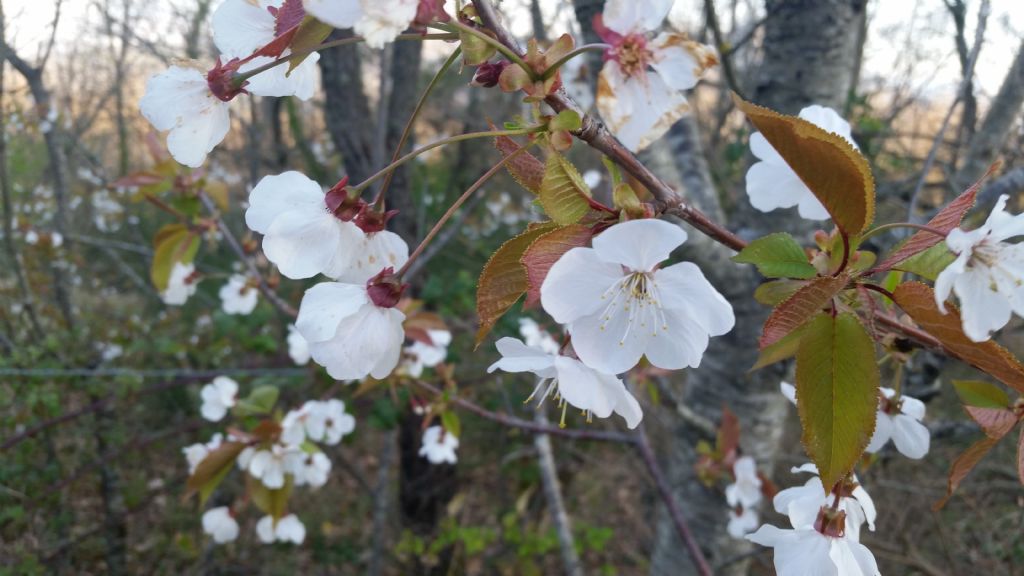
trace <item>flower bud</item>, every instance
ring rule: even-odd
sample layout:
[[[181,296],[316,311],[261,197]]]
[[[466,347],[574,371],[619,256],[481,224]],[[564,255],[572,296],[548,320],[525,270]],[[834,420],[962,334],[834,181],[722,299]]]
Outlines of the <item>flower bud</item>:
[[[399,212],[396,210],[390,210],[382,213],[375,210],[368,204],[364,203],[361,209],[352,221],[364,232],[368,234],[385,230],[387,222]]]
[[[325,200],[328,209],[334,216],[343,221],[352,221],[367,204],[356,194],[350,194],[347,188],[348,178],[347,175],[326,193]]]
[[[370,298],[376,306],[383,308],[392,308],[396,306],[400,300],[404,291],[408,285],[402,283],[400,278],[394,274],[394,270],[391,266],[383,270],[371,279],[367,281],[367,291]]]
[[[243,87],[248,83],[246,82],[236,86],[234,78],[242,61],[237,58],[232,59],[225,66],[218,57],[214,67],[208,73],[206,77],[209,89],[213,95],[223,102],[229,102],[236,96],[246,92]]]
[[[503,71],[510,63],[504,59],[493,63],[486,62],[478,66],[470,85],[488,88],[496,86]]]
[[[834,538],[843,538],[845,535],[845,521],[846,515],[845,511],[832,509],[827,507],[822,507],[815,522],[814,527],[817,531],[826,536]]]

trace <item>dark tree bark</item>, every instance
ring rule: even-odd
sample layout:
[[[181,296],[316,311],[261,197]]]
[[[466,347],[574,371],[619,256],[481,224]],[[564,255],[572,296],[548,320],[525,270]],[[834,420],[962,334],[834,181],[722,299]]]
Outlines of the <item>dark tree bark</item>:
[[[396,42],[393,47],[390,71],[392,88],[388,101],[385,143],[388,160],[394,152],[419,98],[422,89],[419,81],[422,46],[422,42]],[[419,240],[415,216],[416,212],[409,164],[396,169],[385,199],[389,208],[400,210],[401,216],[391,221],[392,229],[406,240],[412,246]],[[412,134],[400,153],[405,154],[414,147],[414,138]]]
[[[347,45],[323,51],[319,62],[325,99],[325,121],[332,140],[341,157],[345,172],[353,182],[360,182],[373,173],[373,149],[372,145],[373,125],[369,104],[364,89],[361,70],[361,59],[357,45]],[[334,31],[330,39],[350,37],[351,31]]]

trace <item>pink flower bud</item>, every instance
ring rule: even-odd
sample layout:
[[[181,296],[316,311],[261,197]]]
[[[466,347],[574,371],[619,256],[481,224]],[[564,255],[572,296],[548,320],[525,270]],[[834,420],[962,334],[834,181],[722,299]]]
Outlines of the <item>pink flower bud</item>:
[[[235,86],[234,77],[242,63],[240,59],[236,58],[232,59],[224,66],[218,58],[214,67],[207,74],[207,83],[212,94],[220,100],[224,102],[229,102],[236,96],[247,91],[243,89],[247,82],[243,82],[241,85]]]
[[[343,221],[347,222],[352,220],[365,208],[366,204],[357,194],[349,194],[349,190],[347,189],[348,177],[346,176],[328,191],[324,198],[328,209],[334,216]]]
[[[397,305],[408,285],[402,283],[400,278],[394,274],[394,270],[391,266],[383,270],[367,282],[367,292],[371,300],[377,307],[384,308],[392,308]]]

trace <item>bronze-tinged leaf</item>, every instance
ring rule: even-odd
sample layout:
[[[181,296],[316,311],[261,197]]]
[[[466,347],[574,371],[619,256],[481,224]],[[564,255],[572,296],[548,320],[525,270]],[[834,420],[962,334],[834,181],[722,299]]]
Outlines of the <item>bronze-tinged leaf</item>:
[[[505,167],[514,180],[524,188],[535,195],[539,195],[544,175],[545,166],[543,162],[528,152],[521,152],[514,158],[505,163]],[[516,141],[507,136],[501,136],[494,139],[494,145],[504,157],[508,157],[522,148]]]
[[[766,306],[774,307],[780,304],[789,298],[808,283],[808,282],[786,279],[764,282],[755,289],[754,296],[756,301]]]
[[[247,474],[246,483],[249,497],[259,510],[272,517],[275,522],[284,516],[287,509],[287,503],[293,488],[293,475],[285,475],[285,485],[281,488],[270,490],[260,481]]]
[[[796,355],[800,345],[800,340],[808,325],[805,325],[793,331],[773,344],[760,350],[757,361],[750,369],[751,372],[787,359],[791,358]]]
[[[977,194],[982,184],[998,167],[1000,163],[995,163],[989,167],[988,171],[975,183],[949,204],[937,213],[927,224],[931,228],[947,233],[958,226],[967,212],[974,206]],[[873,269],[872,273],[888,270],[912,256],[930,248],[945,239],[941,236],[928,231],[921,230],[912,235],[908,240],[897,247],[883,262]]]
[[[209,452],[207,456],[198,464],[194,472],[188,479],[186,485],[186,497],[201,490],[208,483],[220,475],[225,468],[230,467],[246,445],[240,442],[224,442],[217,448]]]
[[[919,282],[905,282],[897,287],[893,293],[897,304],[923,329],[937,339],[948,354],[994,377],[1015,390],[1024,393],[1024,366],[1007,350],[993,341],[973,342],[963,332],[959,311],[952,304],[946,303],[947,314],[943,314],[938,310],[932,288]]]
[[[317,20],[311,16],[306,16],[297,26],[281,35],[284,37],[291,36],[290,41],[291,52],[297,55],[289,60],[288,75],[296,68],[331,34],[333,27]]]
[[[810,282],[777,307],[773,311],[765,323],[759,344],[760,350],[770,346],[801,326],[825,307],[831,299],[846,287],[850,278],[844,274],[833,277],[820,277]]]
[[[983,408],[972,406],[963,406],[968,414],[982,429],[985,434],[990,438],[999,439],[1009,433],[1018,421],[1018,416],[1011,410],[1004,408],[1000,409],[988,408]]]
[[[971,446],[960,455],[953,463],[949,473],[946,495],[933,505],[933,510],[937,511],[944,507],[953,493],[968,474],[993,447],[997,444],[998,440],[987,436]]]
[[[864,231],[874,218],[875,202],[874,182],[867,160],[846,140],[798,117],[788,116],[745,101],[733,94],[735,103],[825,207],[837,226],[849,235],[857,235]]]
[[[818,468],[826,492],[852,470],[870,441],[876,424],[880,376],[876,360],[874,342],[854,314],[844,313],[834,317],[829,314],[820,314],[809,323],[801,341],[796,359],[796,385],[797,407],[802,427],[802,442],[809,456]]]
[[[731,453],[735,456],[739,446],[740,435],[741,431],[739,421],[735,414],[726,406],[723,406],[721,422],[717,432],[716,447],[719,455],[724,458]]]
[[[541,286],[549,271],[556,261],[573,248],[586,246],[593,234],[593,230],[589,227],[581,225],[569,225],[544,234],[536,239],[527,249],[520,260],[526,269],[528,281],[528,289],[524,306],[532,306],[540,302],[540,292]]]
[[[562,155],[552,150],[548,154],[539,196],[540,203],[546,214],[555,222],[564,226],[577,223],[589,211],[591,192],[574,165]]]
[[[557,228],[556,224],[549,222],[529,227],[526,231],[504,243],[491,257],[485,265],[478,281],[476,308],[480,324],[476,337],[475,346],[479,345],[503,314],[526,293],[529,287],[526,269],[520,261],[527,248],[540,236]]]

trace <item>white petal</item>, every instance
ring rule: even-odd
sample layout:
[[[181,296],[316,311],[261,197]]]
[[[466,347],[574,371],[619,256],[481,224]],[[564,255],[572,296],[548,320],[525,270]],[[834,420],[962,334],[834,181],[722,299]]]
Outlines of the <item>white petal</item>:
[[[874,531],[877,512],[872,499],[863,486],[858,485],[852,492],[852,496],[859,504],[864,514],[865,519],[869,526],[870,530]]]
[[[402,312],[394,308],[376,308],[377,314],[373,315],[377,321],[369,323],[365,337],[368,338],[367,354],[376,354],[378,359],[370,371],[370,375],[377,379],[382,379],[390,375],[397,365],[400,357],[405,335],[402,326],[405,316]],[[374,342],[377,347],[371,348],[369,342]]]
[[[382,309],[367,303],[354,314],[343,318],[337,326],[337,332],[327,341],[311,343],[310,350],[314,360],[325,367],[333,378],[340,380],[360,379],[370,374],[378,378],[387,376],[397,363],[400,356],[403,334],[401,324],[404,315],[396,309]]]
[[[317,208],[302,208],[284,212],[277,216],[267,231],[263,241],[263,249],[267,259],[276,264],[283,275],[291,279],[311,278],[335,265],[340,252],[349,257],[350,246],[347,250],[341,247],[347,229],[356,228],[350,223],[342,222],[324,210]]]
[[[825,220],[831,217],[828,211],[819,199],[812,193],[802,196],[798,204],[798,212],[801,217],[808,220]]]
[[[167,142],[168,150],[176,161],[184,165],[195,168],[202,165],[207,155],[223,140],[230,128],[230,123],[227,103],[218,102],[202,110],[198,116],[184,119],[180,125],[172,129],[168,135]]]
[[[508,372],[532,372],[544,378],[550,378],[555,376],[554,365],[555,356],[537,348],[527,346],[521,340],[510,337],[503,337],[494,344],[503,357],[488,368],[488,374],[498,369]]]
[[[746,191],[751,205],[756,209],[762,212],[768,212],[781,208],[787,208],[799,205],[800,201],[810,193],[808,189],[788,165],[765,161],[754,162],[748,170],[745,177]]]
[[[419,0],[361,0],[363,15],[355,22],[354,31],[364,37],[366,45],[372,48],[380,49],[393,40],[410,25],[416,14]]]
[[[925,404],[920,400],[905,395],[901,397],[900,412],[918,421],[923,420],[926,409]]]
[[[593,248],[599,257],[607,262],[623,265],[634,271],[646,272],[653,270],[656,265],[667,259],[672,251],[686,241],[688,235],[679,226],[657,219],[639,219],[617,224],[607,229],[593,240]]]
[[[822,506],[828,503],[824,488],[819,478],[810,478],[803,486],[790,487],[777,493],[773,499],[773,506],[776,511],[789,517],[792,526],[797,529],[812,527]]]
[[[712,336],[720,336],[730,331],[735,326],[735,316],[731,305],[710,283],[697,265],[690,262],[682,262],[657,271],[654,277],[662,306],[667,309],[678,310],[697,323]]]
[[[289,72],[288,66],[284,65],[277,66],[253,76],[248,79],[245,89],[253,95],[271,97],[281,97],[294,96],[304,101],[309,100],[314,94],[317,86],[319,53],[314,52],[308,55],[299,66]],[[238,68],[240,72],[248,72],[273,61],[275,59],[267,56],[260,56],[253,59]]]
[[[312,209],[321,209],[327,214],[324,192],[318,184],[298,171],[289,171],[278,175],[266,176],[254,187],[249,196],[249,204],[245,216],[247,226],[254,231],[265,234],[278,216],[297,208]]]
[[[306,12],[321,21],[337,28],[352,28],[363,15],[363,11],[359,0],[302,0]]]
[[[935,298],[938,309],[945,314],[946,310],[945,303],[949,298],[956,280],[960,275],[964,273],[971,254],[970,249],[964,251],[937,276],[934,289]],[[958,230],[954,229],[950,234],[950,236]]]
[[[848,542],[849,549],[857,565],[860,574],[864,576],[881,576],[875,559],[873,555],[867,547],[857,542]],[[857,574],[855,571],[853,574]]]
[[[281,541],[289,541],[295,544],[302,544],[305,538],[306,532],[305,527],[295,514],[289,514],[278,521],[275,531],[276,538]]]
[[[831,108],[819,105],[812,105],[802,109],[799,114],[799,117],[812,123],[826,131],[840,136],[856,148],[857,144],[852,139],[850,124]]]
[[[365,287],[356,285],[328,282],[318,284],[307,290],[302,300],[296,322],[296,328],[309,343],[326,341],[334,337],[342,320],[354,314],[369,301]]]
[[[976,342],[987,341],[991,336],[991,332],[1000,329],[1007,324],[1011,316],[1011,308],[1006,298],[991,289],[990,278],[983,268],[969,269],[954,280],[954,290],[960,300],[962,325],[965,333],[970,339]]]
[[[264,7],[248,0],[225,0],[212,15],[213,36],[215,44],[227,59],[246,57],[275,38],[275,17]]]
[[[909,416],[899,414],[892,418],[893,425],[892,438],[897,450],[905,456],[912,459],[921,459],[928,453],[930,442],[930,434],[927,428],[917,420]]]
[[[599,76],[597,104],[602,117],[610,129],[625,146],[635,152],[642,150],[658,139],[690,109],[683,93],[670,87],[656,71],[648,71],[644,78],[626,77],[616,61],[611,60],[606,63]]]
[[[560,394],[571,405],[581,410],[588,410],[598,417],[603,418],[610,416],[617,400],[609,395],[610,387],[603,386],[596,381],[601,375],[589,369],[580,362],[564,356],[560,356],[555,359],[555,366],[558,372],[558,385]]]
[[[888,441],[892,438],[893,432],[893,424],[892,419],[889,415],[878,411],[876,419],[876,424],[874,433],[865,451],[869,453],[875,453],[882,449]]]
[[[544,310],[558,322],[563,324],[571,322],[585,315],[593,313],[608,304],[601,297],[617,282],[621,281],[624,276],[620,265],[607,262],[600,258],[593,248],[572,248],[558,260],[550,269],[541,287],[541,302]]]
[[[257,522],[256,529],[257,535],[261,542],[268,544],[273,543],[276,539],[273,518],[268,515],[262,518]]]
[[[789,383],[785,382],[780,382],[780,391],[792,404],[796,405],[797,403],[795,386]]]
[[[990,237],[992,241],[997,242],[1003,241],[1024,234],[1024,214],[1012,215],[1005,211],[1005,207],[1009,197],[1004,194],[998,200],[984,226],[991,231]]]
[[[338,281],[353,283],[364,283],[387,267],[397,270],[408,261],[408,245],[395,233],[388,231],[381,231],[362,236],[359,246],[351,247],[352,254],[351,259],[346,269],[337,276]]]
[[[843,538],[829,539],[830,543],[829,557],[837,568],[837,576],[874,576],[879,574],[874,558],[868,549],[858,542]]]
[[[633,32],[653,31],[657,29],[668,14],[675,0],[609,0],[605,2],[602,16],[604,25],[608,28],[621,34],[627,34]]]
[[[638,332],[642,330],[647,337],[643,349],[652,365],[668,370],[674,370],[690,367],[694,368],[698,367],[709,342],[709,336],[707,330],[680,310],[666,309],[662,311],[664,324],[650,329],[633,327],[633,331]]]
[[[573,347],[582,362],[589,367],[607,374],[619,374],[627,371],[635,366],[643,355],[651,338],[650,327],[630,326],[630,312],[623,306],[621,297],[617,305],[610,308],[606,314],[596,313],[578,319],[569,325]],[[659,361],[663,357],[658,355]]]
[[[665,32],[658,35],[648,46],[655,56],[651,64],[668,86],[678,91],[689,90],[695,86],[706,69],[717,61],[713,53],[708,47],[690,40],[684,35],[669,32]]]

